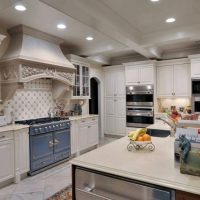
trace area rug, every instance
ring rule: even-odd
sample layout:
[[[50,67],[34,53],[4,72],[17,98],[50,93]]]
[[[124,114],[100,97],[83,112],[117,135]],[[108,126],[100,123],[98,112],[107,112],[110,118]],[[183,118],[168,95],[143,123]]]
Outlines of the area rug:
[[[72,190],[71,186],[67,186],[69,187],[63,189],[55,194],[46,200],[72,200]]]

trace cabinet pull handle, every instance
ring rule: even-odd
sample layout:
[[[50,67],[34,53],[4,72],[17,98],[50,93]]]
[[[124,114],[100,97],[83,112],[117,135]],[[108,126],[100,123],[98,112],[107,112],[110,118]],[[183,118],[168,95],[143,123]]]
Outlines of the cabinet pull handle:
[[[86,121],[80,121],[84,123]]]
[[[92,120],[94,121],[96,119],[93,118]]]
[[[91,128],[91,126],[88,126],[88,128]]]
[[[6,137],[7,136],[2,135],[4,136],[0,136],[0,139],[2,139]]]
[[[53,141],[49,141],[49,146],[50,148],[54,146],[54,145]]]
[[[58,145],[59,143],[59,142],[56,138],[54,141],[54,145]]]

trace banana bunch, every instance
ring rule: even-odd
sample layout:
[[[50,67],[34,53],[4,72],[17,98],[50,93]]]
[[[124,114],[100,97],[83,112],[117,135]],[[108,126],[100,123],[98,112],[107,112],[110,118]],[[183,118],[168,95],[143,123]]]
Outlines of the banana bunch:
[[[131,131],[128,135],[128,136],[131,140],[136,141],[139,136],[142,136],[147,133],[147,129],[145,128],[140,128],[134,131]]]

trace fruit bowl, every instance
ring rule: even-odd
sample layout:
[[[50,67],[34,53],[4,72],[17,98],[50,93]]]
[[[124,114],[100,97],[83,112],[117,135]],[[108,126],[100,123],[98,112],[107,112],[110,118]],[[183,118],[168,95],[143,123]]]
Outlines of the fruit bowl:
[[[132,151],[134,149],[138,150],[143,149],[147,147],[150,151],[153,151],[155,148],[154,144],[151,141],[151,137],[148,133],[147,135],[147,129],[145,128],[140,128],[134,131],[131,131],[128,135],[130,143],[129,143],[127,147],[128,151]]]
[[[155,145],[151,142],[153,141],[136,141],[130,140],[130,142],[127,147],[128,151],[132,151],[133,149],[140,150],[146,148],[148,148],[148,150],[153,151],[154,151],[155,147]]]

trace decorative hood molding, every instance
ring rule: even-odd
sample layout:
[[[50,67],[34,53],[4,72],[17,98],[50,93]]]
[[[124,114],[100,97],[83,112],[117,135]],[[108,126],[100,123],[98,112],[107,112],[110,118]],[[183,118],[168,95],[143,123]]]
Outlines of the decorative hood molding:
[[[69,62],[60,49],[59,44],[64,41],[60,39],[30,28],[25,26],[19,25],[8,30],[11,39],[7,50],[0,60],[1,74],[1,80],[3,83],[26,82],[36,79],[41,78],[50,78],[58,80],[69,85],[74,85],[74,77],[75,67]]]

